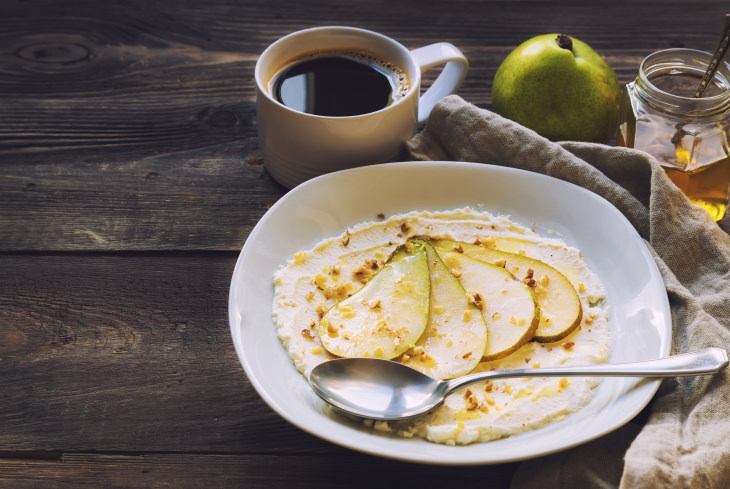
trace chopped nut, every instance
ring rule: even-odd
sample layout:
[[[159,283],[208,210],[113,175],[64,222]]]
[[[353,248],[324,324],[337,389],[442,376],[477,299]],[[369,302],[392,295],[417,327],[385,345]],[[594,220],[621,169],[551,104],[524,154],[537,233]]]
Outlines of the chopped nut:
[[[359,268],[353,272],[353,277],[357,280],[362,283],[367,283],[375,274],[374,272],[378,270],[380,266],[377,261],[373,259],[369,259]]]
[[[575,342],[571,341],[566,341],[568,342],[563,343],[562,347],[567,350],[571,349],[575,346]]]
[[[404,222],[400,225],[400,229],[402,233],[408,233],[411,229],[411,227],[406,223],[408,222]]]
[[[385,215],[382,213],[381,213],[377,214],[378,221],[379,220],[383,220],[385,219]]]
[[[328,334],[328,336],[333,338],[339,336],[339,332],[338,328],[334,326],[331,322],[327,321],[325,323],[326,330]]]
[[[464,253],[463,247],[461,245],[457,245],[451,249],[455,252],[458,253]]]
[[[467,401],[467,405],[466,410],[471,411],[478,409],[480,404],[478,399],[476,395],[469,389],[467,389],[464,395],[464,399]]]
[[[534,289],[537,285],[537,281],[534,278],[534,270],[531,268],[529,268],[526,273],[525,277],[521,281],[530,287]]]
[[[467,296],[472,303],[481,311],[484,309],[484,301],[483,297],[480,292],[471,292],[467,291]]]
[[[465,354],[462,357],[462,359],[468,359],[470,356],[471,358],[472,352],[469,352]]]
[[[344,236],[341,242],[341,244],[343,247],[347,247],[349,245],[351,237],[351,233],[348,231],[346,231]]]
[[[313,281],[316,286],[321,290],[324,290],[325,287],[328,279],[326,275],[321,274],[317,274],[314,278]]]
[[[310,330],[308,329],[304,329],[301,331],[301,335],[310,341],[314,341],[314,337],[312,335]]]
[[[496,239],[493,237],[483,237],[483,236],[478,239],[481,243],[482,246],[489,248],[494,248],[496,245]]]

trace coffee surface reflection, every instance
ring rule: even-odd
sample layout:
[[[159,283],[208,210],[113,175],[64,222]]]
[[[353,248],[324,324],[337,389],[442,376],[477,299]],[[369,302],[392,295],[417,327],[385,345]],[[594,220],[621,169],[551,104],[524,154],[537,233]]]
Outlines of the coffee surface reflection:
[[[315,115],[333,117],[348,117],[379,111],[404,96],[408,89],[408,81],[402,70],[393,64],[365,54],[344,52],[321,55],[312,55],[296,60],[275,76],[273,83],[272,92],[277,101],[295,110]]]

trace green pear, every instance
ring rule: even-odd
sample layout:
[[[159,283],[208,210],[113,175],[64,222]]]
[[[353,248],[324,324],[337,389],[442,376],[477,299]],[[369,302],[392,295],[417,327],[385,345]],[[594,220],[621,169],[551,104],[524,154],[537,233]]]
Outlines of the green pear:
[[[612,67],[600,55],[584,42],[563,34],[548,34],[535,37],[524,42],[511,52],[502,62],[495,74],[492,86],[492,107],[495,112],[533,130],[544,137],[556,141],[569,140],[607,143],[614,134],[619,113],[621,90]]]
[[[349,297],[337,303],[326,312],[319,322],[318,329],[320,340],[325,349],[334,355],[342,357],[372,357],[392,359],[408,350],[421,336],[426,328],[429,316],[430,282],[428,262],[423,243],[408,243],[398,247],[382,268],[360,289]]]

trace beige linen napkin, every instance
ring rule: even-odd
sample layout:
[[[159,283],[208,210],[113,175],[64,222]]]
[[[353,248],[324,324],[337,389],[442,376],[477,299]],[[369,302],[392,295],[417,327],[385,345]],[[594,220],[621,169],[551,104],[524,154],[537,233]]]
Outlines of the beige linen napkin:
[[[449,96],[435,107],[423,131],[408,142],[408,150],[415,159],[481,162],[524,169],[553,176],[587,188],[609,200],[627,217],[650,248],[664,279],[671,307],[673,326],[673,353],[687,352],[710,346],[730,348],[730,237],[700,208],[691,204],[669,179],[654,159],[639,151],[596,144],[570,142],[554,143],[519,125],[466,102],[458,96]],[[730,488],[730,369],[716,375],[666,379],[646,412],[639,419],[608,435],[582,446],[556,454],[522,462],[513,479],[513,488],[565,488],[618,487],[629,489],[662,488]]]

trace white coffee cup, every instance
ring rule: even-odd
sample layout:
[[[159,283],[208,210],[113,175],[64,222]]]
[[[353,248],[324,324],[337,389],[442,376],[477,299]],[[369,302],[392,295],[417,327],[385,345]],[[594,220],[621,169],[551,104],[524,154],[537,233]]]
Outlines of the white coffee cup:
[[[363,165],[392,161],[402,155],[405,141],[415,134],[418,124],[426,120],[434,105],[444,97],[457,91],[467,74],[469,61],[452,43],[440,42],[410,51],[400,43],[379,33],[357,28],[333,26],[308,29],[289,34],[270,45],[260,56],[255,67],[257,120],[260,144],[265,166],[273,178],[286,187],[291,188],[311,178],[330,172]],[[309,53],[335,49],[371,53],[398,66],[407,76],[410,85],[404,96],[379,110],[363,114],[340,117],[315,115],[290,108],[276,99],[272,87],[277,75],[297,58]],[[428,70],[444,64],[442,71],[427,90],[421,95],[421,75]]]

